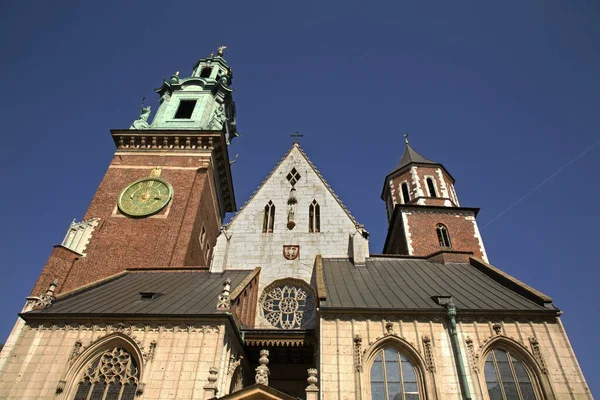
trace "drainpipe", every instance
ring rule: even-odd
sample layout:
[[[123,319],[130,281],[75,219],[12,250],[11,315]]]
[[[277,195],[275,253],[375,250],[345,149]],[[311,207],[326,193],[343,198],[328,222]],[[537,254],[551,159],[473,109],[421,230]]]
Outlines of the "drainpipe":
[[[463,399],[467,400],[471,400],[472,398],[469,387],[467,377],[467,371],[464,364],[462,356],[461,349],[457,333],[456,324],[456,320],[455,318],[457,313],[456,308],[451,299],[448,303],[442,305],[445,306],[450,323],[450,332],[453,350],[454,350],[454,355],[458,371],[460,385],[463,395]]]

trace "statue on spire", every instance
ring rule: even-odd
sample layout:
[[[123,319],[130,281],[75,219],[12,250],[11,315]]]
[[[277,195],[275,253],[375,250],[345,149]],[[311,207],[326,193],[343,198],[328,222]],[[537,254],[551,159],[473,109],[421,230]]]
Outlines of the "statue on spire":
[[[407,144],[409,143],[408,139],[409,133],[405,133],[404,135],[406,145]]]
[[[222,57],[224,53],[224,51],[227,47],[228,46],[220,45],[222,46],[218,47],[217,52],[217,56]]]

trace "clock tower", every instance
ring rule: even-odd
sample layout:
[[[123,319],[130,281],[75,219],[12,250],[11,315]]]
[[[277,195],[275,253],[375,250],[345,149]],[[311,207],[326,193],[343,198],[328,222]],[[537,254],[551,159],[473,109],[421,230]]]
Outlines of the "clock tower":
[[[130,269],[182,268],[203,269],[208,267],[217,235],[225,214],[236,210],[228,151],[232,139],[237,136],[235,106],[232,96],[232,70],[225,60],[222,45],[217,52],[196,62],[189,77],[184,78],[175,73],[155,90],[160,97],[158,109],[150,123],[151,107],[142,107],[140,115],[128,129],[117,129],[110,131],[116,147],[113,158],[82,221],[72,223],[62,243],[55,246],[32,292],[36,296],[47,289],[49,282],[58,281],[56,293],[70,291]]]

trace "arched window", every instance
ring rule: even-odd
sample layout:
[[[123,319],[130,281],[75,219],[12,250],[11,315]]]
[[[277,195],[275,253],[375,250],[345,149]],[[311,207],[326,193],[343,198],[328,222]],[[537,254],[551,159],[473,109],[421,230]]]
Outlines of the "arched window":
[[[370,375],[371,391],[371,399],[376,400],[386,399],[393,400],[418,400],[420,397],[419,386],[415,369],[411,362],[399,351],[394,348],[386,348],[379,351],[371,367]]]
[[[489,353],[485,363],[484,373],[487,390],[490,400],[535,400],[539,398],[536,395],[529,375],[522,362],[517,359],[507,351],[500,349],[495,349]]]
[[[439,243],[440,246],[443,247],[452,248],[451,243],[448,231],[446,227],[442,224],[438,224],[436,227],[436,230]]]
[[[309,207],[309,232],[320,232],[320,207],[316,200],[313,200]]]
[[[430,177],[429,176],[426,180],[429,193],[430,197],[437,197],[437,195],[434,182],[432,178]]]
[[[271,202],[273,201],[269,201],[267,205],[265,206],[264,211],[263,229],[263,233],[272,233],[273,231],[274,223],[275,209],[275,205]]]
[[[404,204],[408,204],[410,201],[410,196],[408,184],[407,182],[403,182],[401,185],[402,194],[403,198],[403,202]]]
[[[122,347],[117,346],[108,349],[90,362],[87,366],[83,375],[79,380],[74,400],[96,399],[101,400],[134,400],[139,380],[139,370],[134,357]]]

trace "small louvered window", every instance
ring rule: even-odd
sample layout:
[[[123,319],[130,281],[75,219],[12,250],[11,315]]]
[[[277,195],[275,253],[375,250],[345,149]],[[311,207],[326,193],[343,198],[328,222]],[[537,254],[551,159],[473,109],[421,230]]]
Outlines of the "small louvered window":
[[[309,232],[314,233],[316,232],[320,232],[320,207],[316,200],[313,200],[309,207]]]
[[[265,206],[264,210],[263,229],[263,233],[272,233],[273,231],[274,223],[275,209],[275,205],[271,202],[273,201],[269,201],[267,205]]]
[[[443,224],[439,224],[436,226],[436,230],[439,243],[440,246],[443,247],[452,248],[449,235],[448,230]]]

